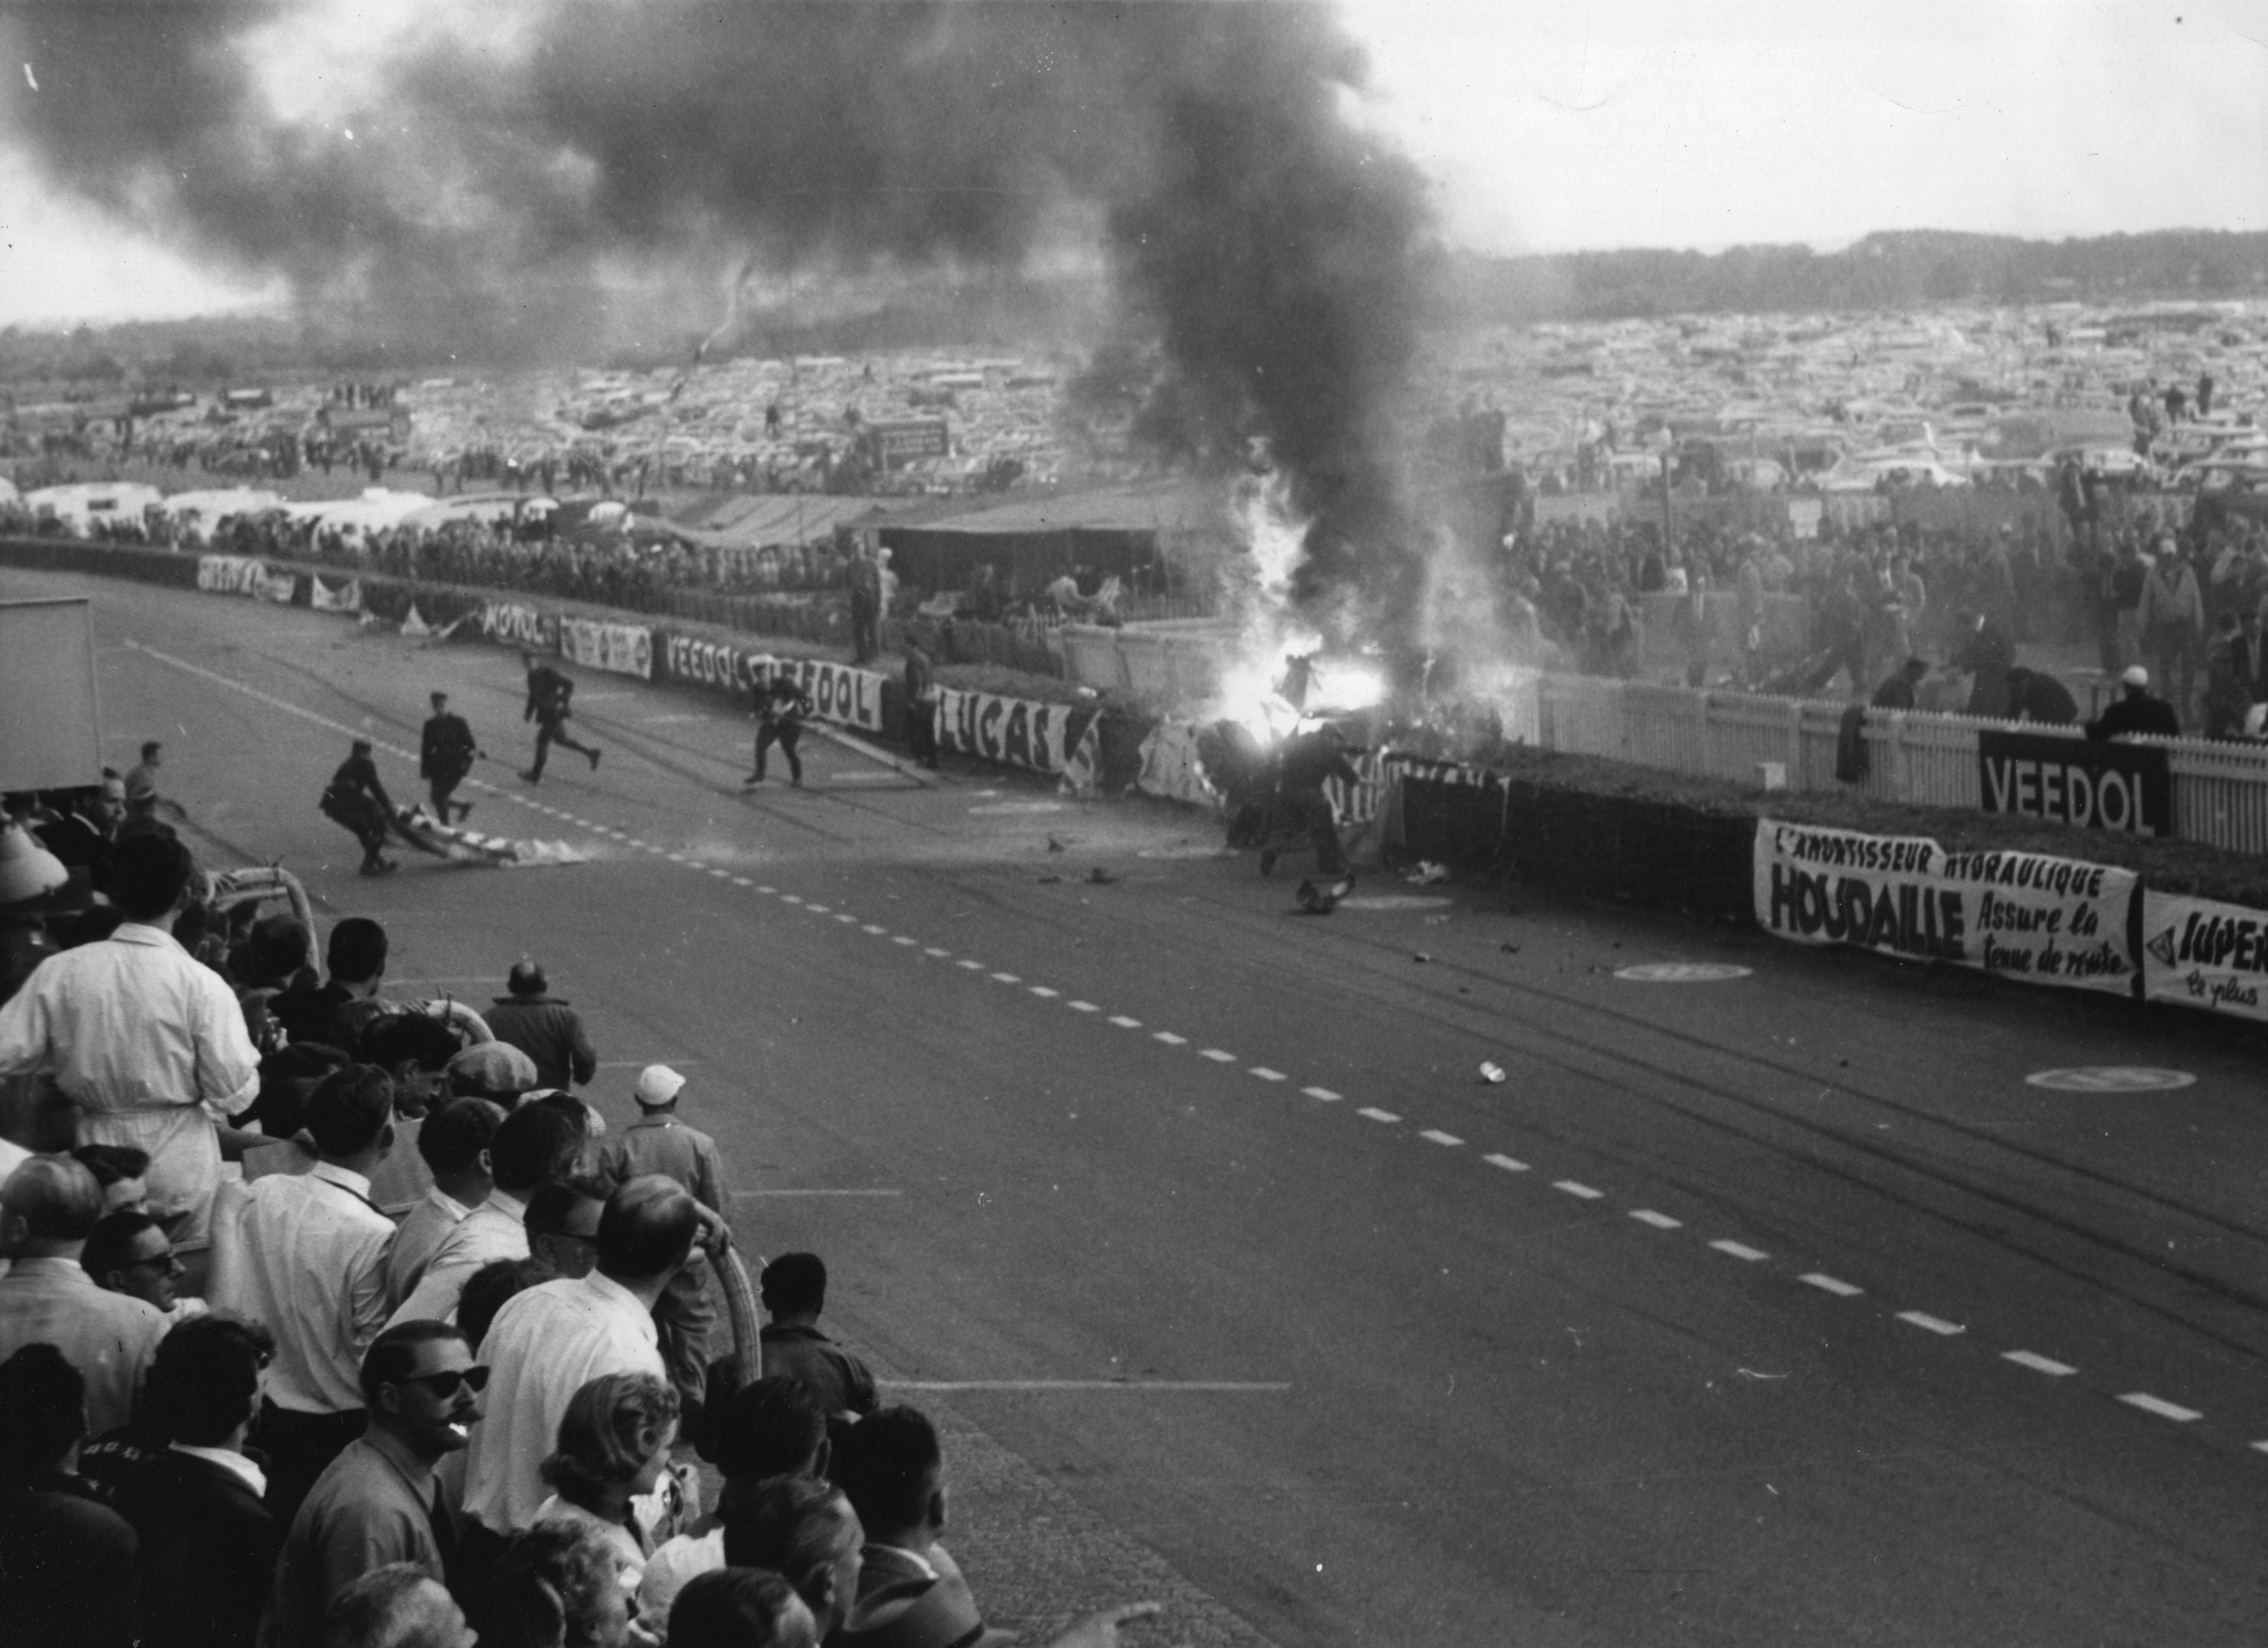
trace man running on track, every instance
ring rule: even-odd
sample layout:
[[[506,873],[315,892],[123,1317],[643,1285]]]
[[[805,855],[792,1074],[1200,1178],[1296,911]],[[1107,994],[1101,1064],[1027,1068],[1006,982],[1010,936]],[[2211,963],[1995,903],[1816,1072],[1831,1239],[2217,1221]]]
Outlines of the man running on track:
[[[768,750],[777,742],[788,763],[793,787],[801,787],[803,772],[798,748],[804,719],[814,712],[813,702],[801,684],[784,673],[757,680],[754,690],[758,727],[754,756],[755,771],[744,782],[745,788],[764,781]]]
[[[549,748],[554,743],[585,755],[593,772],[599,764],[600,750],[576,742],[564,728],[572,713],[570,706],[575,683],[549,664],[538,661],[533,653],[523,649],[522,659],[526,669],[527,698],[522,720],[536,721],[538,729],[533,766],[520,776],[530,784],[541,782]]]
[[[319,802],[320,810],[357,837],[365,854],[358,872],[364,876],[384,875],[398,868],[396,861],[384,857],[382,851],[395,809],[378,775],[372,757],[372,743],[367,739],[355,739],[349,759],[337,769]]]
[[[468,774],[480,750],[465,719],[448,711],[447,694],[438,691],[430,694],[433,714],[423,726],[421,743],[420,776],[428,781],[431,800],[437,820],[444,825],[452,824],[452,809],[460,820],[472,810],[471,804],[453,802],[453,793]]]

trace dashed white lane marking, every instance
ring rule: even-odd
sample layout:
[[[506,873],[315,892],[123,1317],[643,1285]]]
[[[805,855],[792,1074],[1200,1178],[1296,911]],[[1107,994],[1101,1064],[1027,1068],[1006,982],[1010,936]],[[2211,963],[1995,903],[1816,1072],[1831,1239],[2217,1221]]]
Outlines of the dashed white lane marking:
[[[1857,1297],[1864,1291],[1861,1288],[1826,1274],[1815,1272],[1806,1274],[1798,1278],[1800,1282],[1839,1297]]]
[[[895,935],[893,938],[893,942],[904,947],[913,947],[918,945],[918,940],[913,936],[902,935]]]
[[[720,868],[711,868],[708,872],[713,878],[728,881],[732,879],[729,872]]]
[[[1096,1013],[1100,1010],[1096,1004],[1081,1000],[1071,1000],[1064,1004],[1072,1010],[1086,1013]]]
[[[1153,1038],[1166,1045],[1177,1046],[1187,1045],[1187,1038],[1169,1031],[1160,1031],[1153,1033]]]
[[[1141,1028],[1142,1023],[1139,1019],[1123,1015],[1116,1015],[1109,1017],[1108,1022],[1115,1026],[1125,1029]]]
[[[790,894],[782,894],[781,898],[783,902],[791,905],[799,905],[804,902],[799,896]]]
[[[1036,985],[1029,987],[1029,994],[1043,999],[1057,998],[1061,992],[1048,987]]]
[[[1719,1239],[1707,1245],[1713,1250],[1749,1262],[1761,1261],[1770,1257],[1765,1252],[1732,1239]]]
[[[840,923],[850,925],[858,925],[858,919],[854,913],[844,912],[836,912],[833,917]]]
[[[2028,1084],[2049,1090],[2086,1093],[2117,1093],[2171,1090],[2192,1085],[2197,1078],[2193,1074],[2181,1070],[2143,1067],[2109,1066],[2057,1068],[2033,1073],[2025,1078]]]
[[[989,976],[994,980],[1004,984],[1012,985],[1021,982],[1020,977],[1006,972],[993,972]]]
[[[2019,1349],[2003,1353],[2003,1359],[2051,1377],[2069,1377],[2078,1372],[2075,1368],[2027,1350]]]
[[[1682,1228],[1682,1222],[1671,1216],[1649,1208],[1632,1209],[1629,1216],[1633,1219],[1660,1230],[1668,1230]]]
[[[2200,1411],[2182,1407],[2146,1393],[2135,1392],[2120,1394],[2117,1400],[2139,1409],[2176,1423],[2191,1423],[2204,1416]]]
[[[685,855],[673,853],[666,855],[666,861],[672,863],[682,865],[688,861]]]
[[[1256,1078],[1271,1083],[1279,1083],[1288,1079],[1285,1074],[1267,1067],[1256,1065],[1250,1068],[1248,1073]]]
[[[1482,1158],[1490,1164],[1506,1171],[1521,1172],[1530,1171],[1528,1164],[1501,1154],[1491,1153]]]
[[[939,947],[924,947],[924,954],[935,958],[950,958],[952,952],[948,950]]]
[[[1366,1118],[1382,1124],[1398,1123],[1401,1119],[1398,1115],[1375,1107],[1362,1107],[1356,1112]]]
[[[1305,1096],[1325,1102],[1336,1102],[1342,1098],[1342,1095],[1329,1089],[1318,1086],[1308,1086],[1300,1090]]]
[[[1201,1050],[1199,1056],[1211,1061],[1226,1064],[1237,1062],[1237,1054],[1216,1047]]]
[[[969,958],[962,958],[956,964],[961,969],[977,972],[983,971],[983,963]]]
[[[1552,1187],[1577,1199],[1588,1201],[1602,1199],[1605,1193],[1579,1181],[1565,1179],[1553,1182]]]
[[[739,876],[733,876],[730,878],[733,885],[743,888],[749,888],[754,884],[748,878]]]
[[[2249,1445],[2252,1450],[2264,1453],[2268,1453],[2268,1440],[2254,1441]]]
[[[1426,1129],[1421,1131],[1418,1136],[1428,1141],[1445,1147],[1460,1147],[1465,1142],[1457,1136],[1438,1129]]]
[[[873,935],[887,935],[888,930],[885,927],[871,924],[862,924],[862,931]]]
[[[1921,1312],[1897,1312],[1896,1319],[1914,1327],[1936,1334],[1948,1337],[1959,1335],[1966,1332],[1964,1327]]]

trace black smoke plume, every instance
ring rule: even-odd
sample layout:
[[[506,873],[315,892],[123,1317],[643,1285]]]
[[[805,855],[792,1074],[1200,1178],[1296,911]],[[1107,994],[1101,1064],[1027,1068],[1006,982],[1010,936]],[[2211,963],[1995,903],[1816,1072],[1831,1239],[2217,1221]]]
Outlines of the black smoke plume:
[[[1036,255],[1100,244],[1124,301],[1160,335],[1188,445],[1226,462],[1262,439],[1313,516],[1309,591],[1359,589],[1370,607],[1400,607],[1408,570],[1379,546],[1396,541],[1392,420],[1416,343],[1425,196],[1409,162],[1347,122],[1341,101],[1363,84],[1363,57],[1321,6],[1200,0],[1126,4],[906,0],[635,4],[632,0],[484,0],[378,36],[313,115],[277,115],[267,80],[275,55],[352,11],[312,0],[189,0],[173,5],[30,1],[0,11],[8,55],[34,69],[5,105],[7,133],[55,184],[176,245],[239,271],[284,274],[306,316],[393,344],[404,358],[497,362],[571,358],[659,314],[691,336],[714,326],[720,273],[752,260],[768,279],[1017,270]]]

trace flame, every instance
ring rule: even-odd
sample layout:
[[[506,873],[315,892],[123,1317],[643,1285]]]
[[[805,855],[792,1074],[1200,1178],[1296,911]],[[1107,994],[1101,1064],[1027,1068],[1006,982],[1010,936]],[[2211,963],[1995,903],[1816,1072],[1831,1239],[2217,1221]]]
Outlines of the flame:
[[[1292,585],[1298,569],[1305,558],[1306,522],[1292,509],[1288,477],[1270,471],[1241,485],[1233,510],[1248,553],[1236,563],[1229,597],[1237,628],[1233,661],[1224,667],[1211,718],[1233,721],[1269,744],[1289,734],[1301,719],[1301,709],[1281,689],[1292,658],[1319,650],[1323,638],[1292,611]]]

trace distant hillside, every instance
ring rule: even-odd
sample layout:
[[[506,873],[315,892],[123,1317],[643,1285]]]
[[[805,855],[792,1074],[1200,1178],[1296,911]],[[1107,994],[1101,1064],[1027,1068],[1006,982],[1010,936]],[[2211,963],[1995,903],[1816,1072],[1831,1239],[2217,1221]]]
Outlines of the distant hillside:
[[[1769,313],[1848,309],[1902,310],[1947,303],[2128,302],[2148,299],[2210,299],[2268,294],[2268,233],[2176,231],[2051,241],[1933,231],[1874,233],[1840,251],[1820,255],[1801,245],[1741,247],[1717,253],[1641,249],[1513,257],[1454,254],[1447,262],[1444,277],[1452,314],[1469,323],[1522,323],[1545,320],[1593,320],[1701,313]]]

